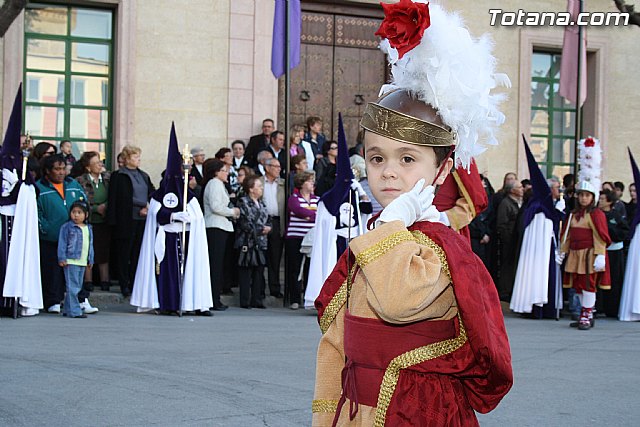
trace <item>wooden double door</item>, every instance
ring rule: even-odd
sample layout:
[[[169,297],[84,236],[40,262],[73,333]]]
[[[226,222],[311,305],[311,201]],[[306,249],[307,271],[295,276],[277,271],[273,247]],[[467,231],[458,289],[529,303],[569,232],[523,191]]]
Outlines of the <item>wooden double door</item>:
[[[313,12],[303,12],[302,18],[301,49],[300,65],[291,72],[290,105],[290,124],[305,124],[308,116],[320,116],[324,122],[323,131],[327,138],[337,140],[338,124],[338,112],[342,114],[348,146],[355,145],[359,127],[359,122],[366,103],[377,99],[381,85],[385,83],[388,74],[385,56],[378,48],[379,38],[374,35],[380,24],[380,19]],[[284,124],[284,77],[279,83],[279,123]]]

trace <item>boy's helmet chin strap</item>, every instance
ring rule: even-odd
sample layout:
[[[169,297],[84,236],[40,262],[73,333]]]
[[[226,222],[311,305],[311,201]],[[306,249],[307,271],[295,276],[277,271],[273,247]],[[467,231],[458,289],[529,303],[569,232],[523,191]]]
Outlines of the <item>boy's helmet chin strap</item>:
[[[436,176],[431,184],[435,186],[435,184],[441,175],[446,165],[447,161],[451,156],[452,155],[455,148],[455,147],[456,146],[452,145],[449,150],[440,167]]]

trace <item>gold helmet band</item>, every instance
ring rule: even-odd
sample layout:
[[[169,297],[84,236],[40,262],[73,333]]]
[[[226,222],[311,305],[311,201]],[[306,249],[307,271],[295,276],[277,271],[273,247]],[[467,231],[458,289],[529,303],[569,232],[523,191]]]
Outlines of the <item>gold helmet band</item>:
[[[416,145],[429,146],[449,146],[457,144],[457,134],[449,128],[425,121],[417,118],[385,107],[377,103],[368,103],[366,107],[360,123],[361,127],[366,130],[397,141]]]

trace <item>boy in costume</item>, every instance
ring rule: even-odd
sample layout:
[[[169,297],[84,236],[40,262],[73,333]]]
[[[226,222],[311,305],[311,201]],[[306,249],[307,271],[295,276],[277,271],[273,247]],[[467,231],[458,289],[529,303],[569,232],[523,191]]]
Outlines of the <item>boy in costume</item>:
[[[486,144],[495,143],[493,129],[505,119],[496,107],[503,97],[488,94],[491,89],[509,80],[495,72],[488,39],[473,40],[456,15],[450,15],[438,6],[404,0],[394,5],[383,4],[385,19],[376,34],[386,37],[380,44],[392,63],[393,84],[383,86],[379,101],[367,104],[362,119],[368,180],[372,193],[385,209],[369,223],[374,229],[352,240],[324,285],[316,303],[322,335],[318,351],[315,394],[312,409],[314,426],[345,425],[384,425],[463,426],[478,425],[474,411],[485,413],[495,408],[512,385],[511,356],[497,291],[482,262],[472,252],[467,239],[448,227],[433,202],[436,188],[444,183],[455,162],[449,157],[456,146],[456,164],[467,169]]]
[[[578,323],[574,322],[569,325],[580,330],[587,330],[594,326],[593,309],[595,305],[597,287],[604,289],[610,289],[610,276],[607,258],[606,249],[611,243],[605,215],[596,205],[601,186],[600,177],[601,150],[600,143],[597,139],[589,137],[580,141],[578,146],[580,168],[578,176],[578,183],[575,188],[578,203],[566,222],[561,233],[562,238],[559,262],[568,254],[564,267],[564,287],[575,289],[582,307]]]

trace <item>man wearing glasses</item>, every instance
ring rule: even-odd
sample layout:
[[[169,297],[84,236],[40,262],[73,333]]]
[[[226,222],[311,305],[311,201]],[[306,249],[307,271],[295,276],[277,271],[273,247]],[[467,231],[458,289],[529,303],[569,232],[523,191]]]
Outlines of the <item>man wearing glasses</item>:
[[[285,217],[285,182],[281,175],[282,168],[279,160],[274,158],[265,160],[264,192],[263,197],[268,213],[272,220],[272,228],[268,236],[267,259],[268,281],[270,291],[270,295],[278,298],[282,297],[280,277],[280,263],[283,247],[283,237]]]

